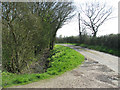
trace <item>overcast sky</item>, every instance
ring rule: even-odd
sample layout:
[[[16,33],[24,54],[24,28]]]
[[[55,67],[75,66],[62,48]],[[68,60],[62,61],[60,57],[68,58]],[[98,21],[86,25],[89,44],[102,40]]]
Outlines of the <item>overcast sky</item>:
[[[95,0],[101,2],[105,2],[108,4],[106,5],[113,6],[113,11],[112,16],[117,17],[115,18],[114,18],[105,22],[99,29],[98,34],[97,32],[97,36],[99,36],[109,34],[113,34],[111,33],[116,34],[118,33],[118,4],[119,0]],[[78,18],[77,20],[78,16],[75,16],[69,23],[65,25],[61,28],[59,29],[57,33],[57,37],[61,35],[64,36],[75,36],[79,35],[78,20]],[[74,0],[75,5],[78,7],[80,3],[83,3],[89,1],[94,1],[92,0]]]

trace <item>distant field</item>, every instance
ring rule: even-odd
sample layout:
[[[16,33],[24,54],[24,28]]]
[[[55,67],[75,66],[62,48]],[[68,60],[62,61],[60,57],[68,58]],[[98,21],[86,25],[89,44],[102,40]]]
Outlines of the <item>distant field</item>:
[[[84,56],[79,53],[76,51],[68,47],[66,47],[59,45],[55,45],[54,51],[53,49],[51,52],[51,56],[52,57],[48,58],[49,63],[50,61],[49,67],[45,73],[38,74],[40,73],[34,74],[18,74],[20,75],[10,73],[8,72],[2,72],[2,86],[5,87],[9,87],[15,85],[22,85],[26,84],[40,80],[44,79],[48,79],[57,75],[60,75],[67,71],[71,70],[76,67],[80,65],[84,60]]]

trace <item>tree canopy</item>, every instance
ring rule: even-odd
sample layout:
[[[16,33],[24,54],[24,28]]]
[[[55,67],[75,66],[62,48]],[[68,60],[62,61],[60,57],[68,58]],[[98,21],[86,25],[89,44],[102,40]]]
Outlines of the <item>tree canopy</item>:
[[[24,2],[20,3],[16,2],[3,2],[2,5],[2,22],[3,30],[2,34],[3,38],[2,37],[3,44],[2,42],[3,48],[3,68],[8,71],[10,72],[17,73],[30,73],[38,70],[40,72],[44,72],[47,64],[47,58],[49,54],[49,51],[54,48],[53,47],[55,40],[57,30],[63,26],[66,21],[74,16],[73,11],[74,11],[74,7],[72,4],[72,2]],[[37,64],[37,69],[36,67]]]

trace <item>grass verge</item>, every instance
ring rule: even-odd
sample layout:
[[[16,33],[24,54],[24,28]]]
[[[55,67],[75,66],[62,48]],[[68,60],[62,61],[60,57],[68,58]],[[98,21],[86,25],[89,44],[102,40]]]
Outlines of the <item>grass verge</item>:
[[[114,49],[108,48],[104,46],[100,46],[88,45],[84,44],[72,43],[63,43],[66,44],[72,45],[79,46],[86,48],[92,49],[103,52],[107,53],[120,57],[120,51],[118,49]]]
[[[79,45],[79,46],[87,48],[92,49],[103,52],[108,53],[113,55],[118,56],[120,57],[120,51],[116,49],[115,49],[108,48],[104,46],[100,46],[88,45],[82,44],[78,45],[80,44],[77,45],[76,43],[77,47]]]
[[[60,75],[67,71],[71,70],[78,66],[78,65],[82,64],[82,63],[84,60],[84,56],[79,53],[76,51],[70,48],[59,45],[55,45],[55,47],[53,51],[51,51],[51,58],[48,58],[49,62],[50,62],[49,67],[45,73],[37,74],[14,74],[6,72],[2,72],[2,85],[4,88],[9,87],[15,85],[22,85],[37,81],[39,80],[48,79],[57,75]]]

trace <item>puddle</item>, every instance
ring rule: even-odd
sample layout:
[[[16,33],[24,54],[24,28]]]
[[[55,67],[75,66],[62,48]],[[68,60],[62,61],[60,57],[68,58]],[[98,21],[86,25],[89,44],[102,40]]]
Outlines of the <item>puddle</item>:
[[[104,65],[101,65],[100,67],[99,65],[99,68],[96,69],[103,72],[115,72],[113,70]]]
[[[105,83],[113,84],[114,85],[114,83],[112,82],[112,80],[115,80],[115,78],[112,77],[107,75],[98,75],[96,78],[98,80],[102,82],[105,82]],[[118,80],[116,79],[116,80]]]
[[[95,61],[89,61],[85,62],[85,64],[97,64],[99,62]]]
[[[71,71],[71,73],[75,76],[82,76],[84,74],[81,72],[79,72],[75,70]]]

